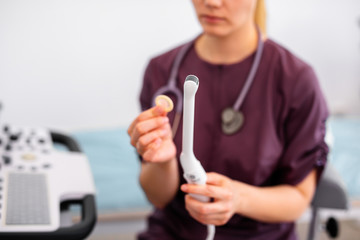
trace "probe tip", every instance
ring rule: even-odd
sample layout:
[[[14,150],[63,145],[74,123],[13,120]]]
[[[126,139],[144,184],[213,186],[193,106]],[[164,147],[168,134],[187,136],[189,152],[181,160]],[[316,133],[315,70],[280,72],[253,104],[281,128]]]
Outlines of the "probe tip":
[[[197,77],[194,75],[188,75],[185,80],[186,81],[192,81],[196,83],[198,85],[199,85],[199,81],[198,77]]]

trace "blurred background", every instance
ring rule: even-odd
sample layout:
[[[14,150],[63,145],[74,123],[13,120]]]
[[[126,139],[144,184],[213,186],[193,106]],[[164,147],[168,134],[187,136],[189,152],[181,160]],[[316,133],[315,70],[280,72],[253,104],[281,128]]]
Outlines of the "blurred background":
[[[0,101],[3,106],[0,115],[0,121],[17,125],[40,126],[68,133],[76,138],[89,159],[95,180],[99,215],[101,218],[91,238],[106,239],[107,234],[122,234],[132,240],[134,232],[144,227],[143,218],[151,209],[137,182],[139,164],[126,134],[127,127],[139,112],[138,97],[145,67],[150,58],[189,40],[199,34],[200,28],[190,1],[142,0],[0,0]],[[266,2],[268,11],[268,36],[285,46],[314,67],[331,111],[330,124],[334,137],[334,146],[330,160],[343,178],[355,209],[360,198],[360,136],[360,0],[314,0],[272,0]],[[342,216],[351,216],[346,211]]]

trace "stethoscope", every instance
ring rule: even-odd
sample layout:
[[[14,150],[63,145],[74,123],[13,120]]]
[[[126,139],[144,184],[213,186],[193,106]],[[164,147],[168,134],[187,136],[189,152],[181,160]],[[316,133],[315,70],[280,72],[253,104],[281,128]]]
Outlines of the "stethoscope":
[[[259,28],[257,28],[258,42],[254,61],[253,62],[251,68],[244,85],[234,105],[223,110],[221,115],[222,121],[222,130],[224,134],[230,135],[234,134],[240,130],[244,123],[244,114],[240,110],[245,98],[254,79],[256,73],[259,66],[263,50],[263,45],[262,36]],[[177,130],[179,123],[181,115],[182,109],[183,99],[181,91],[176,87],[176,77],[177,77],[180,65],[186,54],[194,43],[196,41],[194,40],[183,45],[176,56],[171,70],[169,79],[167,85],[160,88],[156,91],[153,97],[153,103],[155,103],[155,97],[162,94],[170,93],[174,94],[176,98],[175,113],[175,117],[173,123],[172,131],[174,137]]]

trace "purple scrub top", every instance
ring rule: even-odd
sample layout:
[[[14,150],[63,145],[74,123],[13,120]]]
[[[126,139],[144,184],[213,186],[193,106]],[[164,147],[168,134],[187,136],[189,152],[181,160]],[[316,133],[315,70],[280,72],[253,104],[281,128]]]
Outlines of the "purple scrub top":
[[[221,129],[221,113],[224,109],[233,105],[241,91],[254,59],[255,53],[237,63],[226,65],[212,64],[200,59],[193,46],[187,53],[180,67],[177,80],[177,87],[182,91],[186,75],[195,74],[200,81],[195,103],[194,142],[194,152],[207,172],[215,172],[228,176],[229,178],[257,186],[273,186],[281,184],[297,185],[314,169],[318,169],[318,178],[326,162],[328,148],[324,141],[325,131],[325,122],[328,116],[328,110],[316,76],[311,67],[280,45],[269,39],[264,42],[263,55],[257,73],[241,108],[246,119],[240,131],[233,135],[225,135]],[[179,190],[175,198],[163,209],[155,209],[153,214],[148,218],[148,229],[139,235],[139,239],[206,239],[207,227],[199,223],[190,216],[184,206],[184,193]],[[224,225],[216,228],[215,239],[243,239],[270,240],[278,239],[285,240],[296,239],[294,223],[265,223],[236,214]],[[152,59],[146,69],[140,99],[142,110],[150,108],[153,95],[157,89],[167,84],[172,63],[180,47]],[[182,121],[173,140],[177,147],[177,158],[181,152],[182,136]],[[181,183],[185,183],[182,170],[179,164]],[[174,117],[173,111],[169,116],[171,122]],[[175,100],[174,96],[168,95]]]

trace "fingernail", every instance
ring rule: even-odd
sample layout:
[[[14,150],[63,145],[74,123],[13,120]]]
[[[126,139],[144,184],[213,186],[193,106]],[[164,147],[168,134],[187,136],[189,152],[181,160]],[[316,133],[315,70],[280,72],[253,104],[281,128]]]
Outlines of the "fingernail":
[[[187,189],[188,189],[186,185],[182,185],[181,188],[182,191],[187,191]]]

